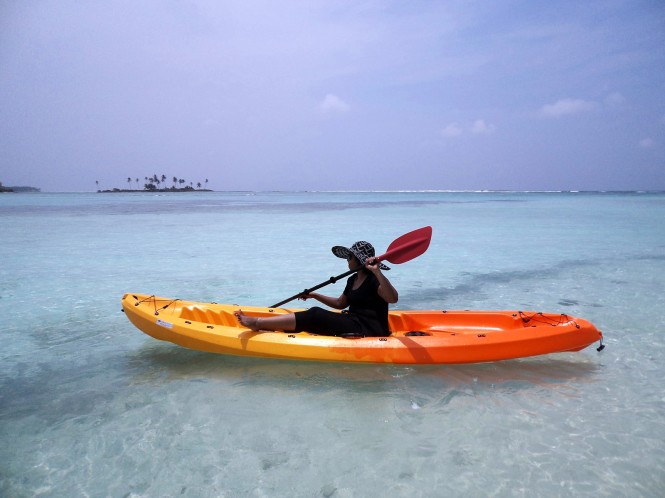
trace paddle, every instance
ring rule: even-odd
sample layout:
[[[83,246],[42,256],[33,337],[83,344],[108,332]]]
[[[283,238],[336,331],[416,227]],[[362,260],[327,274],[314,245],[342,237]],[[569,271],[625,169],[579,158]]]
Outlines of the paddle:
[[[432,230],[431,226],[426,226],[403,235],[393,241],[389,246],[386,252],[375,259],[378,261],[387,261],[394,264],[400,264],[411,260],[423,254],[429,246],[432,234]],[[307,289],[280,302],[271,306],[271,308],[276,308],[281,306],[286,303],[319,289],[327,285],[335,282],[360,270],[360,267],[341,274],[317,285],[311,288]]]

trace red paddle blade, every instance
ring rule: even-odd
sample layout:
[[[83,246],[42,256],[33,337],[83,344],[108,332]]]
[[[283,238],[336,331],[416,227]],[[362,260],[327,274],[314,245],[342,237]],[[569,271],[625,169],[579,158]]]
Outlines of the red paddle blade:
[[[396,264],[400,264],[411,260],[419,256],[425,252],[429,246],[432,234],[432,226],[426,226],[403,235],[392,242],[385,253],[377,258],[380,260],[386,260],[391,263]]]

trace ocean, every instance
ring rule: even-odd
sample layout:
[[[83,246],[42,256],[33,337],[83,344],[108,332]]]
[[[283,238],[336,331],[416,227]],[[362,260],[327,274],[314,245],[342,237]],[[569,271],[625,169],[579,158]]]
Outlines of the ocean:
[[[475,497],[663,497],[665,486],[665,193],[377,192],[196,192],[188,193],[0,194],[0,304],[2,309],[0,379],[0,496],[13,497]],[[120,299],[127,291],[193,300],[268,306],[346,270],[346,263],[332,255],[330,247],[368,239],[381,254],[396,237],[427,224],[433,227],[432,243],[425,254],[386,272],[401,295],[394,309],[499,309],[565,313],[590,320],[604,333],[606,348],[486,364],[415,366],[340,364],[230,357],[188,350],[150,338],[132,326],[121,311]],[[321,289],[329,295],[340,295],[342,282]]]

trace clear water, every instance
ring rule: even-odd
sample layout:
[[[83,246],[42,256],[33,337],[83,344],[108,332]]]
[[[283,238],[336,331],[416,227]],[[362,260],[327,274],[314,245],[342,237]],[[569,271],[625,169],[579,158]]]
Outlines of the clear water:
[[[665,205],[664,194],[518,193],[248,193],[130,194],[29,194],[0,196],[0,304],[2,308],[0,382],[0,495],[11,497],[235,497],[292,496],[296,497],[575,496],[662,496],[665,485]],[[607,349],[488,364],[414,367],[315,363],[227,357],[186,350],[142,335],[120,311],[120,296],[129,291],[206,301],[269,305],[345,270],[345,263],[331,255],[330,246],[367,238],[382,252],[395,237],[426,224],[434,227],[433,243],[423,257],[393,268],[388,274],[400,292],[399,309],[512,309],[564,312],[591,320],[605,333]],[[337,296],[343,283],[325,288]]]

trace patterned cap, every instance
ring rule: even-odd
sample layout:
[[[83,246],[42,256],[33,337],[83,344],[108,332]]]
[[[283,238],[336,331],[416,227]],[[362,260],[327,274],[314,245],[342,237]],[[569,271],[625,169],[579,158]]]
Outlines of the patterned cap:
[[[332,249],[333,254],[339,258],[348,259],[349,255],[352,254],[358,259],[363,267],[368,259],[375,257],[375,249],[369,242],[363,241],[356,242],[349,248],[342,246],[334,246]],[[389,270],[390,268],[380,262],[379,267],[383,270]]]

